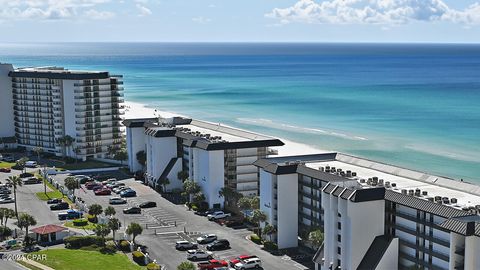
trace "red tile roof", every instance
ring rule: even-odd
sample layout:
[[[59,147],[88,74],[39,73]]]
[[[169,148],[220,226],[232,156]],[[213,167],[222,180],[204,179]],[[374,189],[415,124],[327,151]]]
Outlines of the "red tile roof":
[[[47,225],[32,229],[31,231],[41,235],[53,233],[63,231],[67,229],[67,228],[60,226],[52,224],[48,224],[50,225]]]

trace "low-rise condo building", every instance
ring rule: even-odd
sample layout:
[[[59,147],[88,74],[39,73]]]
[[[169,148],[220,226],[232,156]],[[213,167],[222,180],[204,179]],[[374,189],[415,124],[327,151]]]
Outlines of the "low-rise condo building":
[[[0,102],[0,119],[2,126],[0,137],[16,137],[18,145],[30,150],[35,147],[41,147],[44,152],[84,159],[89,158],[104,158],[110,148],[116,148],[121,141],[123,131],[121,124],[124,102],[123,98],[122,77],[105,72],[69,70],[59,67],[15,68],[10,64],[0,64],[0,91],[2,95]],[[61,139],[70,138],[66,143]]]
[[[260,169],[260,207],[268,216],[268,223],[276,226],[277,232],[274,238],[280,248],[297,247],[299,237],[304,240],[309,231],[320,229],[324,231],[324,241],[314,258],[316,269],[480,269],[480,187],[468,183],[411,170],[339,153],[324,154],[261,159],[255,163]]]
[[[253,164],[257,159],[266,157],[273,152],[268,147],[284,145],[280,140],[262,135],[213,123],[178,117],[168,119],[128,119],[124,121],[127,131],[127,148],[129,155],[129,166],[132,172],[142,169],[142,165],[138,163],[136,156],[138,152],[145,151],[146,155],[145,179],[149,185],[156,188],[162,185],[167,177],[169,184],[165,185],[166,191],[182,188],[182,180],[178,176],[179,172],[183,172],[190,179],[198,183],[202,190],[210,207],[223,207],[224,198],[219,196],[220,188],[229,187],[246,196],[253,196],[258,195],[259,185],[259,169]]]

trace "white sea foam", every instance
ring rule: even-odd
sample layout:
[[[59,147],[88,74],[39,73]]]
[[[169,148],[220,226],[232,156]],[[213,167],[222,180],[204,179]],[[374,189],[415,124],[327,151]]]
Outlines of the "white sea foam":
[[[338,137],[350,140],[363,141],[369,140],[367,138],[359,136],[350,135],[336,131],[328,131],[323,129],[304,127],[283,123],[275,122],[273,120],[260,118],[256,119],[250,118],[237,118],[236,121],[240,123],[257,125],[277,129],[290,131],[294,131],[303,133],[324,135]]]
[[[452,149],[440,148],[440,147],[415,144],[411,143],[413,144],[408,144],[403,147],[415,151],[428,154],[457,160],[473,162],[480,162],[480,155],[476,152],[472,152],[464,151],[457,149]]]

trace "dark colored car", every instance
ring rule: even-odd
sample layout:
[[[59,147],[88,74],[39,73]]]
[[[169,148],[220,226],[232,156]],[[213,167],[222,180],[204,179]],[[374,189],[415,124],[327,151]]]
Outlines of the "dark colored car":
[[[126,214],[140,214],[141,212],[141,208],[137,207],[129,207],[131,208],[127,208],[123,210],[123,213]]]
[[[0,168],[0,172],[10,173],[11,171],[11,169],[9,168]]]
[[[125,190],[120,193],[120,196],[123,197],[134,197],[136,196],[136,192],[134,190],[128,189],[130,190]]]
[[[213,214],[214,212],[221,211],[221,209],[209,209],[211,210],[203,211],[198,211],[194,213],[201,216],[206,216],[210,214]]]
[[[221,250],[230,248],[230,244],[228,240],[224,239],[218,239],[220,240],[215,240],[215,241],[207,245],[206,249],[212,251],[215,250]]]
[[[65,202],[60,202],[62,203],[58,203],[50,206],[50,209],[53,210],[64,210],[69,209],[69,204]]]
[[[57,204],[62,202],[62,199],[61,199],[55,198],[57,199],[49,199],[47,202],[47,204]]]
[[[156,202],[150,201],[142,203],[138,206],[141,208],[152,208],[157,206]]]
[[[77,210],[71,209],[70,209],[65,212],[59,213],[58,215],[58,219],[61,220],[66,220],[77,219],[82,217],[83,213]]]

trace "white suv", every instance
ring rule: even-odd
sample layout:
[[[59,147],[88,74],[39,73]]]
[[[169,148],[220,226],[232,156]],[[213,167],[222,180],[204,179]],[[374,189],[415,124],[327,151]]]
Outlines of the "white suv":
[[[251,269],[258,269],[262,267],[262,264],[260,259],[258,258],[250,258],[252,259],[247,259],[236,264],[235,264],[234,268],[238,270]]]
[[[209,260],[213,258],[213,253],[211,252],[199,250],[188,250],[187,253],[187,259],[195,260],[202,259],[209,259]]]

